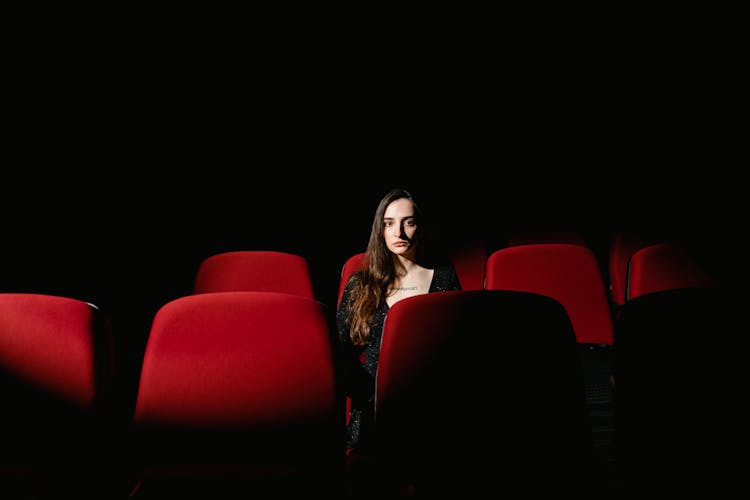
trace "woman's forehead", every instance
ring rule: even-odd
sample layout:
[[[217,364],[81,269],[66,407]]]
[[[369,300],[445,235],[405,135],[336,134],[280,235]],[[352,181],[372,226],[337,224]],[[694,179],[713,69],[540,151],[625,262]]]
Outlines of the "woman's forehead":
[[[413,204],[410,199],[401,198],[390,203],[386,208],[384,215],[385,218],[397,218],[414,217],[414,212]]]

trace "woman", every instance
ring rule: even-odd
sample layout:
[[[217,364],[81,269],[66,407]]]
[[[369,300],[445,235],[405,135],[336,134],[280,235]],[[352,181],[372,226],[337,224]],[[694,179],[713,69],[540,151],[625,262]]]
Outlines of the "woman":
[[[395,303],[406,298],[428,293],[461,289],[453,266],[424,267],[416,256],[423,235],[420,226],[423,218],[418,206],[409,192],[403,189],[391,189],[381,200],[376,210],[362,269],[351,276],[344,290],[336,315],[339,336],[344,348],[344,389],[351,400],[350,418],[347,431],[347,448],[364,454],[369,448],[374,416],[375,379],[382,333],[387,312]]]

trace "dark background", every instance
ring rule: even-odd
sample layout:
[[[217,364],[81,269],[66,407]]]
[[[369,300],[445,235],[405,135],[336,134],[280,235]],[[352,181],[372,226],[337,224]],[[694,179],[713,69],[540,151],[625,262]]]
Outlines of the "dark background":
[[[3,246],[0,261],[0,291],[44,293],[74,297],[96,304],[112,318],[122,374],[133,384],[153,316],[164,303],[190,293],[199,262],[212,254],[234,250],[283,250],[304,256],[311,267],[317,298],[334,310],[340,269],[347,257],[365,249],[375,207],[389,187],[401,186],[411,190],[429,218],[432,242],[446,249],[477,240],[485,242],[489,250],[501,247],[508,236],[522,231],[581,232],[605,264],[611,236],[623,229],[691,240],[723,275],[733,275],[732,242],[738,237],[723,181],[712,178],[709,166],[694,164],[694,175],[685,168],[671,172],[654,169],[585,164],[551,155],[543,161],[510,159],[499,153],[482,159],[423,150],[419,161],[414,154],[354,157],[344,168],[332,169],[319,154],[276,161],[243,156],[232,166],[182,153],[169,162],[174,172],[159,165],[136,174],[136,165],[101,177],[69,168],[50,173],[26,171],[23,181],[5,182]]]
[[[124,378],[133,382],[152,317],[165,302],[190,293],[197,266],[209,255],[230,250],[281,250],[307,257],[319,299],[333,308],[342,264],[349,256],[365,249],[375,207],[388,188],[399,186],[411,190],[431,220],[434,242],[447,247],[478,239],[497,249],[514,232],[582,232],[604,263],[612,235],[627,229],[690,240],[724,278],[735,275],[744,191],[737,172],[740,131],[734,124],[738,79],[724,55],[699,41],[635,45],[633,36],[608,38],[605,24],[587,38],[571,32],[557,37],[496,37],[469,29],[469,37],[415,38],[403,45],[377,37],[359,45],[321,33],[307,39],[262,39],[227,31],[216,39],[156,38],[129,29],[110,34],[103,23],[93,33],[67,32],[55,37],[35,37],[33,31],[15,39],[6,65],[3,155],[0,292],[46,293],[74,297],[96,304],[111,316]]]

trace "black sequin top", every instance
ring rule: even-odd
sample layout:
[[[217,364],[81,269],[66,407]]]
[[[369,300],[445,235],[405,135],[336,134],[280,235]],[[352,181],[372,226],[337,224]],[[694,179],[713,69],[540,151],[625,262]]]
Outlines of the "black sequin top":
[[[347,320],[349,306],[352,300],[351,293],[355,280],[359,278],[357,272],[348,281],[343,293],[336,314],[337,328],[342,347],[343,384],[344,390],[351,399],[350,417],[347,432],[347,447],[362,450],[368,447],[367,436],[371,435],[374,415],[375,379],[385,318],[390,306],[384,302],[376,311],[371,326],[369,343],[364,346],[354,346],[351,342]],[[428,293],[455,290],[460,290],[460,284],[454,268],[449,265],[435,268]],[[360,359],[364,351],[364,364]]]

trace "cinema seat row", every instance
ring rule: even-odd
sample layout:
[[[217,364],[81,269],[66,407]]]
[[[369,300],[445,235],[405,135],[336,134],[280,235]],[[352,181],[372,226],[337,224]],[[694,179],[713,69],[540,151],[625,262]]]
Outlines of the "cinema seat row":
[[[238,492],[283,497],[315,493],[343,499],[357,491],[344,452],[345,400],[339,392],[331,306],[315,299],[307,261],[299,255],[270,251],[236,251],[209,256],[197,269],[193,294],[167,302],[155,313],[143,358],[133,415],[118,415],[112,388],[118,367],[114,365],[112,324],[94,305],[76,299],[30,293],[0,293],[0,373],[6,409],[1,420],[8,438],[1,467],[9,497],[53,498],[68,494],[81,498],[220,497]],[[607,289],[596,254],[582,241],[554,242],[525,239],[488,253],[482,245],[465,247],[452,255],[464,290],[414,297],[393,305],[386,322],[377,381],[376,414],[382,453],[376,463],[379,493],[418,496],[437,494],[478,494],[498,484],[514,484],[529,491],[604,491],[615,484],[607,461],[625,456],[642,458],[635,478],[654,480],[652,452],[658,437],[648,426],[656,410],[661,419],[679,418],[664,405],[654,387],[676,371],[690,368],[671,359],[669,348],[688,345],[670,327],[674,316],[680,316],[683,334],[711,326],[705,318],[721,307],[710,275],[701,271],[679,245],[664,242],[633,249],[624,278]],[[363,254],[357,254],[343,264],[340,285],[361,265]],[[672,446],[661,453],[677,453],[680,434],[669,434]],[[649,344],[664,330],[659,356]]]

